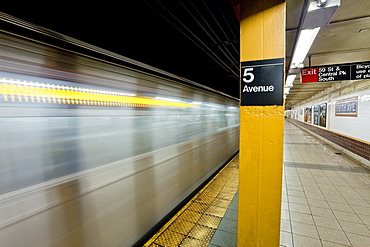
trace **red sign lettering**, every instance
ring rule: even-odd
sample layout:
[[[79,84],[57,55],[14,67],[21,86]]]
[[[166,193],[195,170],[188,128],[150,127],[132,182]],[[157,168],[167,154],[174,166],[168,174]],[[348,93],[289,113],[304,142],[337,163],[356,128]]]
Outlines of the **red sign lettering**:
[[[310,68],[306,69],[301,69],[301,83],[307,83],[318,82],[318,68]]]

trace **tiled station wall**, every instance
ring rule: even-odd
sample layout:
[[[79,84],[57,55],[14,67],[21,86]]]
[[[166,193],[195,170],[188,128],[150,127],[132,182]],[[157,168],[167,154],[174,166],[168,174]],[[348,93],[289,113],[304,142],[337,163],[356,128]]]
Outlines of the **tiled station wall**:
[[[321,94],[306,101],[302,104],[294,107],[289,111],[285,112],[287,117],[298,120],[294,122],[348,150],[370,161],[370,81],[366,81],[364,82],[357,82],[349,84],[347,86],[329,90]],[[345,99],[353,99],[357,100],[357,114],[345,116],[336,114],[336,104],[347,100]],[[326,127],[322,127],[314,124],[314,106],[315,106],[327,103],[326,118]],[[307,107],[312,107],[311,116],[311,123],[306,123],[304,114]]]
[[[299,121],[295,120],[294,123],[299,125],[313,132],[318,135],[319,135],[340,146],[368,160],[370,160],[370,143],[368,143],[358,140],[354,139],[350,137],[346,136],[327,130],[323,128],[316,127],[316,126]]]

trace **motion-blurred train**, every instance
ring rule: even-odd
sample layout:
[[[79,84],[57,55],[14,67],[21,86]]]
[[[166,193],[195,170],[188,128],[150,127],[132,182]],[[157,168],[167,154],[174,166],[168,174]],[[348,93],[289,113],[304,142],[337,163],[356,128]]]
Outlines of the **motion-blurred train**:
[[[239,132],[239,117],[238,100],[180,82],[158,73],[150,73],[150,69],[138,70],[37,41],[22,36],[0,31],[0,246],[130,246],[134,244],[213,173],[238,150]]]

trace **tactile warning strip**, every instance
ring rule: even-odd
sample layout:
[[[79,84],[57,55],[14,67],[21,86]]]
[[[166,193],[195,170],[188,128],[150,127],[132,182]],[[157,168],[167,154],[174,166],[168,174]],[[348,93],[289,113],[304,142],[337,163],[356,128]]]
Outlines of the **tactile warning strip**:
[[[239,156],[237,155],[197,194],[172,218],[143,246],[150,247],[166,247],[189,246],[208,246],[233,198],[236,193],[238,188]]]

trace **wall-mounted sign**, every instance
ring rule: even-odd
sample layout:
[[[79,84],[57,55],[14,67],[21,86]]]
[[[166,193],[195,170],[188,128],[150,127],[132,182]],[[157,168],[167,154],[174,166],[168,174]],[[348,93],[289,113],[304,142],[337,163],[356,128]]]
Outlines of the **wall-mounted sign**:
[[[357,102],[358,104],[358,97],[356,96],[354,97],[343,99],[336,101],[335,108],[335,116],[336,116],[357,117],[358,111]]]
[[[273,59],[253,61],[241,62],[241,106],[255,106],[278,105],[283,105],[284,62],[283,57],[278,59]]]
[[[301,83],[325,82],[330,81],[356,80],[365,79],[370,79],[370,62],[363,62],[361,63],[345,64],[322,66],[305,68],[301,69]]]

